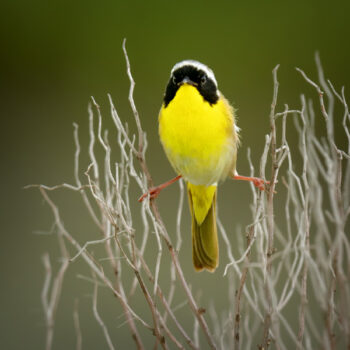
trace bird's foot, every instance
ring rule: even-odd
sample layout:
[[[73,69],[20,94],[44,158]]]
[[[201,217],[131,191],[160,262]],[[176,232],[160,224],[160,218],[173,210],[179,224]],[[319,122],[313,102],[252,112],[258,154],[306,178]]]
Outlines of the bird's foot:
[[[266,189],[266,185],[270,185],[270,181],[267,181],[257,177],[249,177],[238,175],[234,175],[232,178],[236,180],[238,180],[249,181],[253,183],[255,187],[259,188],[261,191],[265,191]]]
[[[142,202],[145,198],[149,196],[149,200],[154,199],[158,196],[162,189],[163,189],[180,179],[183,176],[179,175],[174,178],[158,186],[154,187],[153,187],[147,192],[142,195],[138,200],[140,202]]]
[[[150,189],[149,190],[149,191],[143,194],[138,200],[138,202],[142,202],[145,198],[149,196],[150,201],[151,200],[156,198],[159,194],[162,188],[161,189],[159,185],[158,187],[154,187]]]

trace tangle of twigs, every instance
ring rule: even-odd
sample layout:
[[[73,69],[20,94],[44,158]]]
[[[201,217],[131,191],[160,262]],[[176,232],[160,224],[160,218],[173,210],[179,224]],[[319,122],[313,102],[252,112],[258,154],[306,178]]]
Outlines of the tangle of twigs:
[[[137,185],[141,194],[154,184],[146,162],[147,139],[132,95],[135,86],[124,40],[123,47],[130,82],[129,99],[137,129],[137,135],[131,135],[109,96],[110,111],[117,133],[117,144],[110,145],[107,130],[103,131],[102,110],[93,98],[89,110],[89,164],[81,181],[79,132],[78,125],[74,124],[74,137],[76,148],[74,168],[75,183],[56,186],[32,185],[38,187],[44,199],[52,211],[62,258],[59,270],[54,278],[49,256],[45,254],[43,259],[46,275],[41,297],[46,321],[46,350],[52,349],[56,313],[66,271],[77,259],[82,259],[92,272],[93,294],[93,314],[104,335],[107,348],[114,349],[114,335],[98,310],[98,286],[104,286],[111,290],[119,303],[136,349],[150,348],[140,333],[140,328],[148,329],[154,340],[154,348],[197,349],[207,347],[212,349],[243,348],[309,349],[314,348],[333,349],[350,347],[350,295],[349,291],[350,247],[348,234],[350,209],[350,115],[343,87],[339,93],[325,77],[317,54],[318,83],[297,67],[301,78],[314,88],[317,107],[311,98],[301,95],[299,108],[289,109],[288,104],[278,113],[278,65],[273,71],[273,96],[269,120],[271,129],[265,140],[265,145],[260,159],[259,176],[271,181],[267,193],[261,193],[251,185],[252,199],[252,220],[246,231],[246,242],[239,245],[240,256],[234,256],[232,238],[238,234],[230,235],[218,219],[219,230],[227,249],[226,266],[222,282],[229,292],[226,311],[220,316],[215,309],[215,301],[209,313],[198,305],[197,292],[191,290],[177,254],[181,246],[181,222],[184,197],[183,182],[179,182],[180,195],[177,214],[175,239],[171,238],[161,218],[156,202],[144,200],[138,208],[143,231],[136,230],[129,197],[130,187]],[[63,222],[59,209],[48,192],[64,188],[79,194],[96,228],[96,240],[79,243]],[[77,349],[81,349],[83,342],[77,302],[74,311],[74,325],[77,336]],[[137,290],[141,291],[149,314],[139,310],[132,297]],[[95,245],[104,245],[107,266],[93,256],[92,251]],[[287,129],[295,128],[298,138],[298,148],[290,146]],[[186,308],[178,309],[174,303],[176,292],[184,295]],[[182,311],[194,318],[193,330],[183,325]],[[169,268],[170,283],[162,281],[160,271]],[[103,166],[96,155],[95,147],[100,147],[104,152]],[[121,271],[130,271],[133,276],[131,286]],[[111,155],[118,148],[120,155],[117,163],[112,162]],[[152,261],[147,261],[146,250],[153,249]],[[343,130],[342,142],[338,141],[335,130]],[[164,254],[169,254],[171,265],[164,264]],[[248,158],[252,176],[255,172],[248,151]],[[277,208],[276,182],[281,199]],[[321,125],[322,132],[316,132],[316,125]],[[291,313],[291,306],[299,312]],[[149,241],[156,243],[149,248]],[[299,157],[301,167],[296,166]],[[68,254],[73,247],[74,255]]]

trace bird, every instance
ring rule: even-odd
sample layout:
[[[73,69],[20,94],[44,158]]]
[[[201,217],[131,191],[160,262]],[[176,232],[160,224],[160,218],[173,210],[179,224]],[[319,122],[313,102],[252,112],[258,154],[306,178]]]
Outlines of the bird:
[[[184,60],[175,64],[171,71],[170,78],[167,84],[158,118],[160,140],[166,155],[171,165],[177,174],[173,179],[151,189],[139,198],[140,203],[148,196],[151,200],[157,197],[160,191],[181,178],[186,182],[191,216],[192,246],[193,267],[197,271],[207,270],[211,272],[215,271],[219,262],[219,249],[216,218],[217,185],[228,177],[239,180],[251,181],[261,190],[265,189],[265,181],[259,178],[242,176],[238,175],[236,168],[237,150],[240,143],[239,132],[235,110],[218,88],[218,83],[212,70],[204,64],[195,60]]]

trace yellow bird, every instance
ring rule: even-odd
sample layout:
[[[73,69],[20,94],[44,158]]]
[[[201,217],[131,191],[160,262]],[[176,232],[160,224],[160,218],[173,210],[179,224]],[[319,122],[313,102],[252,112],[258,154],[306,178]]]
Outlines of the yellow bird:
[[[199,271],[206,269],[213,272],[218,265],[219,258],[216,219],[216,206],[217,184],[229,176],[236,179],[252,181],[259,189],[264,189],[263,181],[257,178],[239,176],[236,171],[237,148],[239,144],[238,128],[236,124],[234,109],[220,92],[213,71],[205,65],[195,60],[185,60],[178,63],[172,68],[170,79],[167,85],[162,106],[159,115],[159,131],[160,139],[166,154],[172,166],[179,176],[157,187],[153,188],[138,200],[142,201],[145,197],[155,198],[161,190],[182,177],[187,183],[189,202],[192,219],[192,240],[193,262],[195,269]]]

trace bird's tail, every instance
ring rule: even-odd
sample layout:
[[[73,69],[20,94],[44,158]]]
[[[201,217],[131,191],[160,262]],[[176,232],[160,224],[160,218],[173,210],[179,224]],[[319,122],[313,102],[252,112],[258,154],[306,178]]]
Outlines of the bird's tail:
[[[195,185],[188,183],[188,192],[192,221],[192,240],[193,262],[195,268],[198,272],[204,269],[214,272],[218,264],[218,259],[219,255],[218,248],[218,242],[216,220],[216,200],[217,186],[207,186]]]

